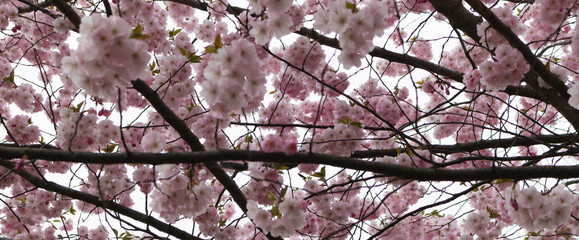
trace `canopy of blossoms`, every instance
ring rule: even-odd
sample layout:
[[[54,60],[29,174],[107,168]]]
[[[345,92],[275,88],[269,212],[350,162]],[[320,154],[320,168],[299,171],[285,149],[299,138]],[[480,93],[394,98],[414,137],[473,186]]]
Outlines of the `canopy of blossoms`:
[[[0,0],[0,237],[8,239],[410,239],[473,239],[570,239],[579,237],[579,134],[579,2],[575,0],[259,0],[242,1],[211,0]]]

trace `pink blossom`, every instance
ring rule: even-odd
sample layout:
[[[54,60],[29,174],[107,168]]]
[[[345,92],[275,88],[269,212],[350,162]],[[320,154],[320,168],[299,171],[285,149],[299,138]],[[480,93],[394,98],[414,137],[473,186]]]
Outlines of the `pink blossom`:
[[[150,131],[145,135],[144,135],[141,141],[141,148],[146,152],[153,152],[157,153],[162,151],[165,148],[166,144],[165,138],[160,132],[156,131]]]

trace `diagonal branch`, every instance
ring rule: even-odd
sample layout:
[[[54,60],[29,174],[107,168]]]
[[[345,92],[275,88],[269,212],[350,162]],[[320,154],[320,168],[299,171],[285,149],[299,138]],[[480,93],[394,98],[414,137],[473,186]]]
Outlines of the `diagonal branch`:
[[[478,42],[480,38],[477,33],[477,27],[476,25],[482,22],[481,18],[474,15],[463,6],[461,0],[428,0],[434,8],[448,19],[450,23],[450,25],[464,32],[468,36]]]
[[[187,239],[200,240],[200,239],[184,231],[169,224],[163,222],[151,216],[142,213],[112,201],[105,201],[94,195],[79,191],[66,187],[60,185],[53,182],[47,181],[39,177],[24,169],[15,170],[12,162],[0,160],[0,166],[2,166],[12,170],[27,181],[34,185],[35,187],[44,189],[50,191],[75,199],[103,208],[108,209],[153,227],[172,236],[182,239]]]
[[[552,89],[544,89],[538,86],[537,81],[527,81],[528,84],[546,100],[546,102],[554,106],[571,124],[575,130],[579,130],[579,111],[568,104],[569,95],[567,92],[568,89],[563,81],[562,81],[549,71],[549,70],[538,58],[525,43],[521,41],[517,35],[505,24],[488,8],[479,0],[465,0],[468,4],[488,22],[490,26],[498,32],[508,41],[511,46],[515,48],[520,52],[531,67],[531,71],[528,75],[532,77],[526,79],[534,79],[534,75],[536,74],[542,78]]]
[[[185,142],[190,146],[193,151],[201,152],[205,152],[205,149],[197,137],[190,130],[183,120],[180,119],[175,113],[171,111],[158,95],[142,80],[138,79],[138,80],[131,81],[134,88],[142,94],[151,104],[162,117],[166,121],[177,131]],[[214,161],[203,162],[204,165],[215,177],[231,195],[232,198],[243,212],[247,212],[247,199],[246,197],[236,183],[224,170],[221,165]],[[267,239],[281,239],[272,236],[267,233]]]
[[[81,23],[81,19],[80,17],[74,10],[70,5],[63,0],[50,0],[66,17],[66,18],[70,20],[71,22],[75,27],[75,28],[79,29],[80,23]]]
[[[141,93],[151,104],[162,117],[166,121],[178,132],[183,140],[190,146],[193,151],[205,151],[205,149],[197,137],[190,130],[186,123],[170,110],[158,95],[142,80],[131,81],[135,89]],[[246,211],[247,199],[240,189],[230,176],[223,170],[223,168],[214,162],[207,162],[205,165],[209,170],[217,179],[230,193],[237,204],[245,213]]]

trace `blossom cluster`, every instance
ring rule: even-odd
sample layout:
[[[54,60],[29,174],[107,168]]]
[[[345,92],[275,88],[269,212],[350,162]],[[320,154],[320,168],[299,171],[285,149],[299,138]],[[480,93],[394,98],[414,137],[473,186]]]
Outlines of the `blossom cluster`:
[[[35,90],[31,84],[27,83],[24,83],[17,86],[13,86],[11,85],[5,84],[6,87],[0,87],[0,95],[3,100],[7,103],[13,103],[21,110],[28,113],[33,113],[38,112],[42,110],[42,104],[43,96]]]
[[[280,218],[273,218],[272,214],[268,211],[259,207],[256,201],[249,200],[247,204],[247,216],[254,222],[256,226],[262,228],[265,232],[269,233],[273,236],[285,236],[292,235],[296,229],[303,227],[306,223],[305,218],[305,210],[301,201],[293,198],[285,198],[278,206]]]
[[[211,203],[215,193],[219,193],[220,189],[215,189],[204,181],[200,181],[189,177],[181,173],[181,168],[177,165],[163,165],[158,167],[158,179],[165,179],[159,182],[150,195],[152,199],[150,206],[152,210],[158,213],[167,221],[173,223],[182,217],[186,217],[193,218],[205,213]]]
[[[278,135],[274,134],[269,134],[261,143],[262,150],[267,153],[279,152],[283,152],[287,155],[292,155],[296,153],[297,149],[297,143],[295,138],[291,138],[287,137],[283,138]]]
[[[370,1],[366,3],[353,6],[345,0],[331,1],[327,5],[327,10],[319,9],[314,16],[314,27],[323,33],[327,34],[333,32],[337,33],[342,51],[338,58],[345,68],[357,67],[361,65],[361,60],[363,56],[372,50],[374,46],[372,42],[374,36],[381,36],[388,25],[385,19],[389,17],[393,13],[386,4],[376,1]]]
[[[9,119],[5,125],[10,134],[6,136],[6,140],[18,143],[19,144],[28,144],[33,143],[40,140],[40,130],[38,126],[32,124],[30,117],[25,115],[16,115]]]
[[[567,190],[562,185],[558,185],[551,190],[548,194],[542,194],[533,186],[523,189],[516,188],[508,201],[511,203],[506,205],[509,215],[516,224],[531,232],[542,230],[554,230],[566,223],[569,219],[577,201],[577,197]]]
[[[484,87],[486,89],[496,91],[503,90],[508,86],[514,85],[515,86],[519,85],[524,76],[530,68],[528,64],[519,51],[506,44],[498,46],[495,50],[495,55],[496,61],[492,60],[488,60],[479,65],[479,71],[482,76],[480,82]]]
[[[225,119],[230,113],[239,111],[249,106],[247,102],[254,102],[262,99],[266,91],[265,84],[267,80],[259,68],[260,61],[256,52],[255,46],[245,39],[239,39],[231,42],[231,44],[218,49],[218,52],[213,56],[204,70],[203,75],[207,80],[201,84],[203,89],[200,94],[207,102],[211,107],[211,113],[218,118]]]
[[[15,19],[17,14],[18,14],[18,10],[15,5],[9,3],[9,2],[7,3],[0,3],[0,30],[4,30],[9,24],[10,19]]]
[[[110,100],[114,99],[117,95],[117,87],[123,88],[128,85],[131,80],[147,77],[145,74],[146,66],[150,58],[147,52],[147,45],[143,42],[136,39],[130,38],[131,29],[128,23],[118,16],[105,17],[99,14],[95,14],[88,17],[83,18],[80,28],[79,48],[68,56],[63,58],[61,67],[64,73],[80,88],[84,89],[88,94]]]
[[[280,38],[290,33],[290,29],[295,30],[296,26],[299,25],[305,15],[304,15],[303,11],[298,8],[293,6],[293,1],[289,0],[266,0],[262,1],[250,1],[251,5],[251,13],[261,14],[265,10],[267,14],[267,18],[263,19],[264,20],[257,19],[250,21],[251,28],[249,33],[254,39],[256,44],[265,45],[270,41],[272,37]]]
[[[355,150],[360,147],[362,140],[364,137],[364,132],[362,128],[358,125],[352,124],[347,124],[339,123],[334,126],[334,128],[330,128],[322,130],[322,131],[314,136],[313,140],[314,148],[313,148],[316,152],[336,154],[337,155],[349,155]]]
[[[492,49],[499,46],[507,43],[506,39],[499,33],[495,30],[491,28],[488,22],[484,21],[477,25],[477,35],[481,37],[481,41],[488,47]],[[504,6],[499,7],[491,9],[497,17],[512,30],[515,34],[521,34],[524,32],[524,28],[521,22],[517,16],[513,15],[513,12],[510,7]]]

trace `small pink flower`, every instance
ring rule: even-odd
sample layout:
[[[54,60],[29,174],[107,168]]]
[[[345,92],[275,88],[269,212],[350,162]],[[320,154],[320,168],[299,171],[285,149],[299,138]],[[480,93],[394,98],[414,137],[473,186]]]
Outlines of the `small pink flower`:
[[[518,210],[519,207],[517,202],[516,199],[511,199],[510,204],[514,209],[515,211],[519,211]]]
[[[281,138],[277,135],[273,134],[269,134],[271,135],[266,136],[265,140],[261,142],[261,147],[264,152],[269,153],[278,152],[282,152],[283,142]]]
[[[290,156],[295,154],[297,151],[297,143],[295,139],[286,139],[283,145],[283,151],[286,155]]]

